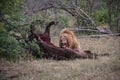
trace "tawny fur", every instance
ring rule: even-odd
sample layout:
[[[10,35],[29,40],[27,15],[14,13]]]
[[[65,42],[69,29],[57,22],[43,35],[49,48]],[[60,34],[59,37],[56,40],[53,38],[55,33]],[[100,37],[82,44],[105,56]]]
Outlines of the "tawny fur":
[[[60,38],[59,45],[61,48],[61,40],[65,39],[66,37],[67,41],[67,45],[69,45],[66,47],[73,49],[80,49],[80,47],[79,42],[78,42],[76,37],[74,33],[72,33],[74,32],[68,29],[62,29],[60,32]]]

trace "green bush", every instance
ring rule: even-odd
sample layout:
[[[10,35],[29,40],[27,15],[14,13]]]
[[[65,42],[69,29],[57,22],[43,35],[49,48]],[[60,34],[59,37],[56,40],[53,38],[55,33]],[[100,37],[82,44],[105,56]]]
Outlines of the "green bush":
[[[20,55],[23,51],[23,49],[19,44],[17,40],[12,36],[9,35],[7,31],[6,33],[6,30],[4,28],[0,28],[0,58],[5,58],[9,60],[14,60],[18,59]]]
[[[67,28],[69,19],[70,18],[62,16],[58,16],[57,19],[57,21],[61,24],[63,25],[61,26],[66,26]]]
[[[30,42],[23,47],[26,47],[26,49],[31,49],[31,52],[34,54],[39,54],[40,56],[40,48],[37,43],[34,42],[36,41],[31,41],[33,42]]]
[[[96,10],[92,15],[92,16],[95,20],[97,24],[97,25],[104,24],[108,22],[108,13],[107,9],[98,9],[100,10]]]

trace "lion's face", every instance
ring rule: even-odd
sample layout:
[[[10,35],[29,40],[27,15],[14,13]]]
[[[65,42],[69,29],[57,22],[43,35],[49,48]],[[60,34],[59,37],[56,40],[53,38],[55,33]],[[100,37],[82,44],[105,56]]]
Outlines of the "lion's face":
[[[60,47],[63,48],[70,48],[70,35],[66,34],[68,33],[64,33],[60,35]]]

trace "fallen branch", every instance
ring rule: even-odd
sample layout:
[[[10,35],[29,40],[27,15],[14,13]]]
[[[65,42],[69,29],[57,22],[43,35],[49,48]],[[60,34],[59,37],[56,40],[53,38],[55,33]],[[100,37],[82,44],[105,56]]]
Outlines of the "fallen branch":
[[[82,29],[78,28],[68,28],[75,31],[85,31],[89,32],[87,31],[92,32],[97,32],[105,34],[109,34],[110,33],[104,30],[100,30],[102,31],[95,29],[86,29],[82,28],[84,29],[80,28]]]
[[[77,37],[79,38],[97,38],[110,36],[120,36],[120,33],[116,33],[114,34],[106,34],[98,35],[94,35],[82,36]]]

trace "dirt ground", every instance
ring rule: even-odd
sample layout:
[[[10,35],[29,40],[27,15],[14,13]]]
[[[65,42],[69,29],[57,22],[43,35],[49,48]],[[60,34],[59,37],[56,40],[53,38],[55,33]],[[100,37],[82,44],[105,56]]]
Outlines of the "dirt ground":
[[[91,50],[92,52],[100,54],[104,53],[108,53],[111,55],[109,56],[104,57],[100,57],[97,59],[80,59],[68,60],[64,60],[58,61],[50,59],[29,60],[23,61],[22,60],[14,62],[10,62],[3,60],[0,61],[0,80],[120,80],[120,42],[120,37],[117,37],[113,36],[115,37],[111,37],[93,38],[80,38],[79,41],[81,46],[83,50]],[[58,38],[53,37],[52,40],[53,42],[58,43]],[[57,43],[56,45],[58,45]]]

